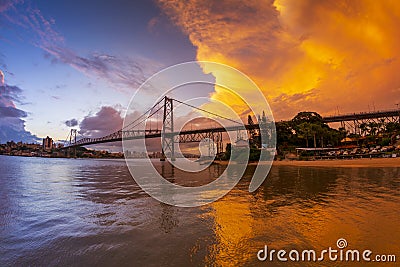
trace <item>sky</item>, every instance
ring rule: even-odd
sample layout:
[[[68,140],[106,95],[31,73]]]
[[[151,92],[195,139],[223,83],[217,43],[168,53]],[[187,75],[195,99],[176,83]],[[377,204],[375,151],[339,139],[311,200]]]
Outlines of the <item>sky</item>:
[[[183,1],[170,0],[112,1],[44,1],[0,0],[0,143],[12,140],[32,141],[48,136],[57,140],[65,138],[71,128],[76,128],[84,136],[101,136],[119,129],[130,98],[147,78],[166,67],[192,60],[213,61],[229,65],[249,76],[259,87],[268,101],[276,121],[289,119],[301,111],[315,111],[324,115],[396,108],[395,104],[400,103],[400,4],[396,1],[297,0],[232,1],[193,0]],[[214,100],[228,103],[234,101],[226,91],[216,87],[204,89],[204,94]],[[216,69],[211,68],[204,71],[212,74],[217,82],[223,83],[228,77]],[[188,88],[186,94],[196,95],[200,89]],[[157,92],[149,92],[148,98],[156,98]]]

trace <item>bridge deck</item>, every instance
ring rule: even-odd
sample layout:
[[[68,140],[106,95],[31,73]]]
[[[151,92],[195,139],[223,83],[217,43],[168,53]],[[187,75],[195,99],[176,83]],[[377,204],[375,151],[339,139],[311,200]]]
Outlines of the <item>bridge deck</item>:
[[[143,131],[120,131],[116,132],[104,137],[98,138],[86,138],[78,140],[75,144],[63,147],[62,149],[71,148],[81,146],[91,145],[112,142],[116,142],[124,140],[134,140],[152,138],[161,138],[161,131],[146,131],[146,133]],[[231,131],[244,130],[244,129],[248,130],[257,129],[259,128],[259,124],[252,124],[254,125],[235,126],[221,127],[202,129],[190,130],[186,130],[178,132],[168,133],[168,135],[186,135],[208,133],[214,133]]]
[[[382,111],[370,112],[366,112],[347,114],[341,115],[329,116],[323,117],[323,122],[328,123],[335,122],[350,121],[366,119],[373,119],[385,117],[395,117],[400,116],[400,109],[396,110],[390,110]]]

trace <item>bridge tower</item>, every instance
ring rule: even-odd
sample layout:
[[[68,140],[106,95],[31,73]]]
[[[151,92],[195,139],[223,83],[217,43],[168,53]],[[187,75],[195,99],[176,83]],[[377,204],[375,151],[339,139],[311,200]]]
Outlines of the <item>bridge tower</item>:
[[[171,161],[175,161],[175,147],[174,149],[175,141],[175,137],[173,134],[174,130],[173,111],[173,99],[166,96],[164,98],[164,110],[163,117],[162,140],[162,155],[160,161],[164,161],[167,156],[170,155]]]
[[[70,133],[69,137],[70,136],[69,144],[71,145],[75,145],[76,143],[76,136],[77,130],[75,129],[71,129]],[[76,158],[76,146],[74,146],[73,149],[74,158]],[[68,157],[70,157],[70,148],[68,148]]]

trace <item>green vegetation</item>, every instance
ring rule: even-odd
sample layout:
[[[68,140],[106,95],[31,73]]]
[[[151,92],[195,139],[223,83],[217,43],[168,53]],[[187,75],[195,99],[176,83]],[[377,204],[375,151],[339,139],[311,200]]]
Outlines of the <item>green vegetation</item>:
[[[73,148],[69,149],[60,150],[59,148],[54,148],[46,150],[41,144],[34,144],[36,143],[28,144],[20,142],[16,143],[11,141],[4,144],[0,144],[0,155],[23,156],[29,157],[33,156],[46,157],[66,157],[89,158],[123,158],[123,153],[111,153],[107,151],[91,150],[87,149],[84,147],[78,147],[74,150]]]
[[[296,148],[302,147],[305,148],[332,148],[341,149],[335,153],[331,152],[331,156],[340,155],[353,155],[361,153],[391,153],[391,151],[397,151],[399,147],[395,147],[396,139],[400,133],[400,124],[396,122],[387,122],[383,120],[372,121],[368,123],[363,123],[358,126],[358,133],[351,133],[344,128],[334,129],[325,124],[321,116],[315,112],[300,112],[290,121],[276,122],[277,146],[278,158],[284,158],[288,155],[292,155],[294,159],[297,158]],[[250,161],[255,161],[259,159],[260,154],[260,150],[250,142]],[[310,151],[304,150],[299,157],[305,159],[315,156],[315,151]],[[229,159],[231,155],[231,150],[235,149],[228,143],[223,159]]]
[[[276,123],[277,139],[277,150],[291,151],[293,152],[295,147],[327,147],[340,145],[340,140],[347,136],[343,128],[338,130],[330,128],[327,124],[323,124],[322,118],[317,112],[300,112],[290,121],[278,122]]]
[[[351,133],[342,128],[337,129],[330,128],[327,124],[323,123],[322,117],[317,112],[300,112],[290,121],[280,122],[276,123],[277,137],[277,147],[279,155],[282,156],[290,152],[294,153],[296,147],[316,148],[335,147],[343,148],[347,145],[360,148],[371,148],[370,151],[373,151],[375,146],[380,146],[384,147],[394,145],[396,141],[396,136],[400,134],[400,124],[396,122],[387,122],[383,119],[360,124],[358,128],[359,133]],[[302,154],[303,157],[312,156],[313,152],[308,151]],[[349,141],[341,142],[346,136]]]

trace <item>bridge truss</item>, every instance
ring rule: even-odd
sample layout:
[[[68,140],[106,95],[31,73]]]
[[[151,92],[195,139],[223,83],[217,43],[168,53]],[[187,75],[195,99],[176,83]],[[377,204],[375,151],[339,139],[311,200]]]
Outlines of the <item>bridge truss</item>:
[[[341,115],[329,116],[323,118],[323,122],[328,123],[340,123],[342,127],[351,132],[351,133],[363,135],[365,127],[374,123],[375,127],[384,127],[388,123],[400,123],[400,108],[395,110],[391,110],[368,112],[364,112],[348,114]]]

